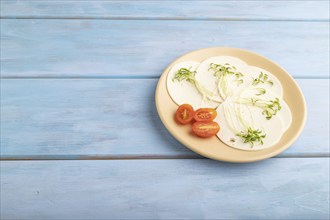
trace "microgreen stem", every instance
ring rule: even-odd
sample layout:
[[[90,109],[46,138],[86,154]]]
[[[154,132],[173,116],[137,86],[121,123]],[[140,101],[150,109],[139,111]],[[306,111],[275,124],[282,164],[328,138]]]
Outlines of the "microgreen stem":
[[[254,98],[243,98],[236,102],[240,104],[245,104],[263,109],[263,110],[262,114],[265,115],[266,119],[269,120],[280,110],[281,110],[281,106],[278,98],[276,98],[273,100],[266,100]]]
[[[268,75],[262,72],[261,71],[258,77],[259,78],[253,78],[252,85],[258,85],[260,83],[268,83],[272,86],[273,85],[273,81],[271,81],[268,77]]]
[[[252,149],[253,145],[254,147],[255,142],[257,142],[261,144],[263,144],[263,140],[266,136],[266,134],[262,134],[262,131],[258,129],[255,129],[255,130],[250,127],[248,127],[246,132],[241,131],[241,132],[236,134],[236,135],[244,140],[244,143],[250,143]]]
[[[192,71],[186,68],[180,68],[174,76],[172,80],[174,81],[176,80],[180,82],[181,81],[186,81],[194,85],[199,93],[200,93],[204,101],[205,100],[212,101],[217,103],[221,103],[220,101],[213,98],[214,94],[200,84],[195,78],[196,71]]]
[[[225,99],[232,94],[232,91],[229,91],[227,86],[228,82],[228,81],[227,77],[230,75],[234,75],[236,79],[235,78],[235,82],[242,83],[243,83],[243,79],[242,78],[244,75],[236,70],[236,67],[231,65],[227,63],[223,65],[219,64],[211,63],[210,66],[209,70],[213,70],[213,74],[218,80],[217,84],[218,92],[221,98],[224,99]]]

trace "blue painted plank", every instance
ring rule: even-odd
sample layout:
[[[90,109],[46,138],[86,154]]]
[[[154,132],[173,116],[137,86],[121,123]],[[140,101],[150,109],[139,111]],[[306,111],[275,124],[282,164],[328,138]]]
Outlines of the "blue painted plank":
[[[7,155],[13,158],[31,158],[35,155],[39,158],[50,159],[58,158],[67,159],[107,157],[112,158],[139,157],[159,158],[166,157],[196,157],[193,153],[177,142],[167,131],[160,121],[157,114],[154,101],[154,93],[157,81],[156,79],[124,79],[88,80],[40,79],[16,80],[2,80],[1,93],[1,153],[4,159]],[[329,156],[329,80],[323,79],[299,79],[298,82],[302,88],[305,95],[308,107],[308,117],[306,127],[301,136],[292,147],[280,155],[280,157],[297,156]]]
[[[207,19],[218,20],[306,20],[310,21],[321,20],[329,20],[329,1],[80,1],[76,0],[72,1],[46,0],[48,1],[23,0],[19,1],[3,0],[2,3],[1,16],[7,18],[77,18],[100,19],[187,19],[194,20],[198,19],[203,20]]]
[[[96,161],[55,161],[1,162],[1,219],[275,219],[327,219],[329,215],[329,158],[276,158],[262,162],[250,164],[227,164],[209,160],[140,160]]]
[[[179,56],[196,49],[215,46],[226,46],[244,48],[264,55],[275,61],[281,65],[296,77],[329,77],[329,22],[250,22],[198,21],[135,21],[91,20],[43,20],[38,19],[20,20],[3,19],[1,23],[1,77],[158,77],[168,64]]]

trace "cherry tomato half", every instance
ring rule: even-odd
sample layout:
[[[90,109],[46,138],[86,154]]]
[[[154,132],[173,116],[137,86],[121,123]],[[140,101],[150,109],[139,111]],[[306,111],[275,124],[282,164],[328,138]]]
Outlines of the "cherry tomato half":
[[[213,136],[217,134],[219,132],[220,128],[220,127],[218,124],[218,123],[211,121],[213,122],[196,122],[192,125],[192,129],[193,133],[200,137],[204,138],[208,138]]]
[[[191,105],[187,104],[182,104],[184,105],[180,105],[176,112],[175,117],[177,122],[179,122],[181,124],[186,124],[190,123],[193,118],[194,114],[194,111]]]
[[[201,108],[197,110],[194,115],[194,119],[199,122],[210,122],[214,120],[217,115],[216,109],[215,111],[213,108]]]

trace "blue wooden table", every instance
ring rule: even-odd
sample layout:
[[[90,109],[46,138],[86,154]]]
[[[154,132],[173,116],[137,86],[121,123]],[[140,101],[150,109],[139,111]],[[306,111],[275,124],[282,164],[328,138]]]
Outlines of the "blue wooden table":
[[[115,1],[1,0],[1,219],[329,219],[329,1]],[[177,57],[192,50],[214,46],[224,46],[244,48],[264,55],[277,62],[292,74],[303,90],[308,106],[308,119],[304,131],[293,146],[276,157],[261,162],[246,164],[229,164],[206,159],[188,150],[170,135],[160,121],[155,108],[154,93],[159,76],[167,65]]]

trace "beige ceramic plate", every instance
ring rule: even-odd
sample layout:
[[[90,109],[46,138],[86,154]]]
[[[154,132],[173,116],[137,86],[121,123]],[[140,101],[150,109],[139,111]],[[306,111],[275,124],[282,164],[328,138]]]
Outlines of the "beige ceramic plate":
[[[299,87],[292,77],[282,68],[278,65],[270,60],[262,56],[242,49],[233,48],[213,47],[194,51],[182,56],[177,59],[167,67],[161,76],[158,83],[155,96],[157,109],[159,115],[164,125],[175,138],[184,145],[199,154],[212,159],[230,162],[251,162],[269,158],[278,154],[292,145],[302,131],[306,120],[306,104],[302,93]],[[168,93],[166,83],[166,79],[168,72],[173,65],[180,62],[189,60],[200,62],[212,56],[220,56],[222,55],[234,56],[244,61],[249,65],[256,66],[267,70],[277,77],[280,81],[283,87],[284,99],[290,108],[292,115],[292,123],[288,130],[283,135],[280,141],[275,145],[266,149],[258,151],[245,151],[232,148],[224,144],[216,137],[205,139],[199,138],[191,134],[191,128],[189,125],[183,126],[176,123],[174,119],[175,112],[178,107],[171,98]]]

